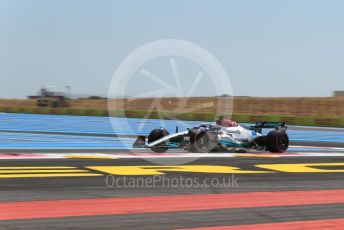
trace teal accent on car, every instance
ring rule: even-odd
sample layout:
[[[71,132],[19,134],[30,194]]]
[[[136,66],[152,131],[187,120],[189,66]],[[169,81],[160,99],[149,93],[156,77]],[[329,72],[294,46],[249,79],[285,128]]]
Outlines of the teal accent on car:
[[[225,145],[229,147],[244,147],[248,145],[248,143],[240,144],[235,143],[235,142],[223,140],[221,140],[220,139],[219,144]]]

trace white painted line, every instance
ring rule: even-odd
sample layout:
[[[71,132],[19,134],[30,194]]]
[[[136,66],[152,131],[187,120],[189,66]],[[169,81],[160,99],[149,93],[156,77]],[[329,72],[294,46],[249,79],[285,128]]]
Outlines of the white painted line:
[[[247,153],[178,153],[166,154],[144,153],[125,153],[121,154],[119,153],[110,154],[98,153],[80,153],[58,154],[47,153],[35,154],[0,154],[0,159],[10,159],[14,160],[19,159],[67,159],[76,158],[85,159],[89,158],[90,159],[138,159],[161,158],[214,158],[212,157],[220,158],[243,157],[274,157],[278,158],[289,157],[331,157],[335,156],[344,157],[344,153],[336,152],[289,152],[278,154],[271,153],[265,152],[249,152]]]
[[[343,150],[344,152],[344,148],[340,147],[328,147],[312,146],[292,146],[294,145],[288,147],[293,148],[297,148],[312,149],[320,149],[335,150]]]

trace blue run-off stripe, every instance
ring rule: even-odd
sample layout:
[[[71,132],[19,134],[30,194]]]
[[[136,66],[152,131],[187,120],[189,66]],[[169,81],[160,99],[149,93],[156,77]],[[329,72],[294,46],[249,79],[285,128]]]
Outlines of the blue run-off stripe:
[[[49,132],[74,133],[76,136],[66,135],[40,134],[18,133],[0,132],[0,148],[3,149],[19,148],[17,149],[56,148],[100,148],[121,149],[130,148],[134,140],[133,138],[124,138],[85,136],[79,136],[76,134],[106,134],[129,135],[147,135],[153,128],[165,127],[171,133],[175,132],[175,129],[178,124],[180,130],[196,126],[202,122],[196,121],[180,121],[168,120],[162,121],[154,119],[118,118],[83,116],[53,115],[20,114],[4,113],[0,113],[0,130],[7,131]],[[337,129],[333,131],[295,130],[291,126],[288,131],[291,140],[298,141],[337,142],[344,142],[344,129]]]

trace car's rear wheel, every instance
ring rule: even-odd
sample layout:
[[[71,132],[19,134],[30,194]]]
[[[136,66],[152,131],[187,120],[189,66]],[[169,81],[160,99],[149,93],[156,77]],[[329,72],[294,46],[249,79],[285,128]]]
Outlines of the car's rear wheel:
[[[286,151],[288,149],[289,145],[289,138],[286,132],[280,131],[281,132],[276,131],[272,131],[267,135],[266,140],[266,146],[268,151],[275,153],[282,153]]]
[[[190,141],[191,143],[190,148],[191,152],[200,153],[207,153],[213,150],[217,145],[217,138],[215,134],[204,131],[196,131],[196,130],[190,132]]]
[[[154,129],[154,131],[153,129],[149,135],[148,140],[148,144],[158,140],[170,134],[169,133],[166,129]],[[162,147],[154,146],[150,148],[153,151],[157,153],[163,153],[167,151],[169,149]]]

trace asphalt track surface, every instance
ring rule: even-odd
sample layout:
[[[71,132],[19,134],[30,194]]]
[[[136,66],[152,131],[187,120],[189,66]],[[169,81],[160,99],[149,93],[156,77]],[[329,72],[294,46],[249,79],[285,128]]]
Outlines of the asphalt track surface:
[[[184,165],[173,165],[174,159],[165,158],[166,165],[157,165],[141,158],[111,159],[84,158],[58,159],[26,159],[1,160],[0,177],[0,229],[187,229],[194,228],[219,229],[344,229],[344,156],[328,157],[324,152],[324,156],[308,157],[278,157],[242,155],[228,158],[209,157],[205,158],[201,157]]]

